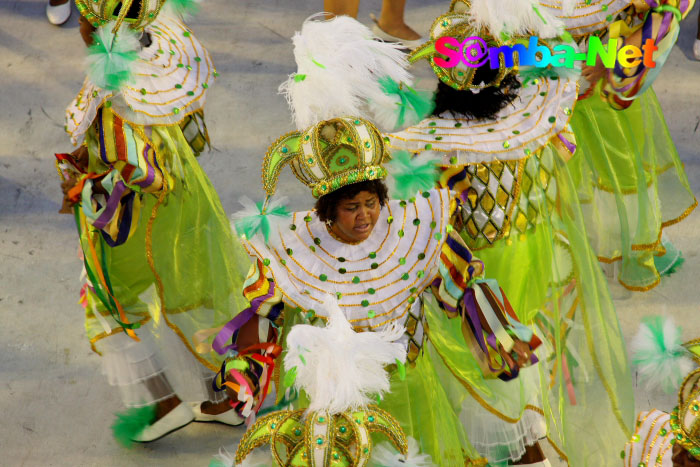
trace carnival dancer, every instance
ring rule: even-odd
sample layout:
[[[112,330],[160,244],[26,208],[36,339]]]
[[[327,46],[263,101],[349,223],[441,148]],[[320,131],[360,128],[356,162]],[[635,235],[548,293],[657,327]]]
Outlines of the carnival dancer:
[[[235,243],[215,190],[194,158],[209,142],[202,114],[206,93],[216,74],[209,54],[179,16],[193,2],[177,1],[164,8],[163,0],[76,1],[82,15],[80,32],[88,48],[89,69],[82,89],[66,111],[67,130],[78,149],[74,153],[57,155],[65,195],[62,212],[75,213],[87,278],[81,292],[86,312],[86,330],[93,350],[102,355],[103,370],[110,384],[119,387],[125,406],[131,408],[112,426],[119,442],[152,441],[195,420],[221,422],[234,425],[242,423],[224,397],[211,391],[211,382],[221,362],[216,353],[206,348],[214,333],[210,330],[226,322],[237,308],[245,305],[236,293],[244,277],[237,275]]]
[[[530,400],[525,414],[533,410],[546,415],[548,440],[571,465],[601,466],[619,454],[619,445],[630,433],[634,408],[631,380],[622,335],[603,275],[587,241],[585,222],[567,164],[577,146],[568,124],[576,102],[576,81],[567,75],[559,76],[549,69],[516,68],[501,54],[492,69],[490,60],[480,65],[455,64],[449,68],[434,46],[442,38],[452,38],[458,44],[474,36],[493,49],[530,41],[529,36],[539,36],[538,46],[550,51],[562,29],[555,19],[538,9],[535,2],[519,1],[507,8],[492,1],[453,1],[449,12],[437,18],[431,29],[431,42],[411,54],[411,61],[427,58],[439,80],[432,117],[387,136],[392,149],[410,151],[417,160],[438,156],[443,167],[439,185],[459,192],[462,203],[457,228],[468,247],[483,259],[489,276],[496,278],[506,291],[521,321],[537,330],[545,343],[541,352],[537,398]],[[466,399],[463,408],[466,417],[471,417],[470,439],[481,453],[502,461],[516,459],[525,452],[517,424],[524,411],[511,411],[496,394],[489,398]],[[490,439],[500,432],[502,439],[514,441],[510,450],[500,452]],[[472,415],[474,405],[488,409],[480,420]]]
[[[638,291],[650,290],[660,282],[660,277],[674,272],[683,261],[681,253],[661,234],[664,229],[684,219],[697,205],[676,149],[668,131],[661,108],[651,86],[660,71],[678,37],[679,23],[693,7],[694,0],[633,1],[627,0],[608,0],[591,4],[566,0],[541,1],[541,8],[558,17],[583,50],[600,50],[599,44],[617,42],[606,68],[599,58],[595,66],[583,66],[580,100],[570,122],[577,139],[578,150],[569,164],[579,194],[591,245],[602,264],[607,264],[605,272],[629,290]],[[619,51],[630,45],[652,53],[650,60],[627,61],[628,67],[614,59]]]
[[[394,322],[406,327],[399,340],[407,352],[407,364],[397,363],[399,367],[393,374],[391,388],[377,405],[397,419],[405,432],[419,443],[421,450],[443,465],[462,465],[480,458],[470,445],[457,412],[451,406],[450,399],[469,397],[468,389],[450,374],[458,370],[474,388],[490,387],[482,374],[482,367],[490,371],[489,376],[513,379],[522,365],[529,365],[538,338],[518,323],[502,290],[493,281],[481,279],[482,265],[448,226],[455,203],[447,189],[428,189],[434,182],[430,167],[413,166],[414,174],[384,162],[390,157],[379,132],[370,122],[358,117],[342,117],[321,122],[309,128],[284,135],[269,148],[263,166],[263,180],[268,196],[275,192],[278,174],[283,166],[290,163],[294,172],[318,200],[314,210],[292,213],[287,219],[284,209],[271,201],[260,204],[259,212],[237,221],[254,264],[243,289],[251,305],[225,327],[214,344],[222,352],[236,351],[220,375],[238,396],[237,410],[245,417],[252,417],[261,405],[279,364],[275,358],[286,344],[285,333],[298,323],[322,324],[328,319],[327,302],[334,299],[356,331],[372,332],[384,330]],[[383,180],[394,168],[406,191],[405,200],[389,200]],[[434,332],[442,342],[455,346],[450,354],[440,355],[426,335]],[[280,385],[292,370],[286,366],[275,382],[280,396],[284,395]],[[332,375],[317,374],[321,380]]]
[[[484,465],[489,461],[473,449],[454,401],[508,387],[517,394],[524,392],[519,376],[533,360],[532,350],[540,343],[531,331],[518,323],[505,295],[494,281],[481,278],[482,263],[474,258],[449,223],[458,203],[447,189],[435,189],[436,168],[431,160],[417,165],[397,152],[390,155],[382,135],[370,121],[358,116],[347,116],[361,103],[356,90],[381,93],[382,82],[409,79],[404,56],[395,45],[375,41],[370,31],[351,18],[338,17],[327,22],[310,19],[294,39],[298,69],[281,88],[286,89],[298,129],[283,136],[270,146],[263,163],[263,180],[267,198],[253,210],[236,216],[236,224],[254,261],[243,292],[253,305],[238,315],[217,337],[216,347],[222,352],[236,351],[221,373],[225,383],[238,396],[240,413],[251,419],[263,402],[270,380],[276,380],[279,405],[291,398],[285,379],[294,379],[292,369],[286,366],[278,376],[281,364],[274,357],[291,343],[285,337],[296,323],[323,324],[328,318],[328,300],[336,301],[355,331],[382,332],[396,322],[406,329],[398,340],[407,350],[407,364],[397,363],[392,375],[390,388],[377,405],[391,414],[424,454],[440,465]],[[286,216],[286,211],[272,198],[281,168],[288,164],[317,200],[315,209]],[[317,374],[319,384],[334,384],[333,374]],[[295,406],[305,408],[305,397],[300,395]],[[524,406],[520,396],[510,397],[513,404]],[[384,178],[392,185],[392,197],[387,193]]]
[[[670,318],[653,316],[645,318],[638,333],[631,342],[634,362],[637,366],[641,382],[647,390],[662,389],[669,394],[678,391],[678,405],[669,413],[655,409],[638,413],[635,432],[625,446],[621,454],[623,466],[692,467],[700,466],[700,423],[697,418],[700,410],[700,338],[684,343],[680,341],[681,329],[675,326]]]

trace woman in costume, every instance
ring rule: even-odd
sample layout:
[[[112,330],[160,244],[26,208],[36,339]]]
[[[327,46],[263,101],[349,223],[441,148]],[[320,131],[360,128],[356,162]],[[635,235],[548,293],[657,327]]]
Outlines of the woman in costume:
[[[700,466],[700,390],[700,338],[684,343],[680,340],[681,330],[673,324],[672,320],[655,316],[646,318],[631,343],[635,363],[638,369],[640,382],[649,390],[660,388],[669,394],[678,391],[678,405],[669,413],[655,409],[638,413],[635,431],[621,453],[623,467],[696,467]]]
[[[394,46],[375,41],[369,30],[350,18],[339,17],[327,22],[307,21],[294,39],[298,69],[282,87],[291,103],[298,130],[282,137],[269,148],[263,167],[263,181],[268,196],[274,192],[279,171],[287,163],[318,200],[314,211],[294,213],[290,219],[271,227],[270,219],[285,212],[273,202],[262,205],[258,214],[239,219],[237,225],[255,262],[243,292],[253,305],[235,318],[217,338],[217,346],[223,353],[231,348],[225,345],[232,336],[238,353],[221,373],[239,396],[241,415],[250,416],[259,408],[267,382],[280,366],[270,367],[290,327],[302,321],[325,322],[329,300],[336,301],[356,331],[382,331],[395,322],[407,329],[400,340],[407,350],[407,367],[393,374],[391,389],[378,405],[396,418],[405,432],[439,465],[482,465],[491,461],[474,450],[465,427],[471,424],[471,414],[461,410],[462,399],[485,397],[499,400],[509,411],[521,413],[531,392],[512,369],[532,361],[531,350],[538,342],[531,331],[518,323],[500,288],[491,280],[477,280],[481,267],[450,226],[451,215],[457,207],[448,189],[434,189],[436,169],[432,161],[416,165],[405,155],[394,153],[389,164],[385,141],[370,122],[360,117],[330,117],[351,114],[361,100],[356,90],[380,92],[385,80],[409,80],[404,56]],[[514,440],[494,437],[488,441],[507,450],[517,445],[521,458],[527,444],[538,441],[539,415],[532,413],[518,421]],[[386,189],[380,181],[389,171],[394,201],[387,199]],[[519,464],[546,465],[539,451]],[[255,218],[265,234],[254,236]],[[308,125],[315,117],[326,120]],[[269,332],[269,322],[279,329]]]
[[[231,231],[215,191],[194,157],[209,143],[202,115],[206,91],[216,75],[209,54],[181,20],[179,7],[185,7],[189,2],[175,2],[167,12],[161,0],[101,1],[77,1],[81,15],[81,33],[88,47],[89,73],[79,94],[67,109],[67,130],[78,149],[72,154],[57,155],[65,196],[62,212],[75,213],[87,278],[81,295],[86,311],[86,331],[93,350],[102,355],[103,370],[110,384],[119,387],[125,406],[130,408],[113,427],[119,442],[152,441],[195,420],[240,424],[242,420],[227,406],[229,402],[209,389],[221,359],[207,346],[214,333],[207,330],[225,322],[241,304],[236,290],[244,278],[237,276]]]
[[[246,418],[257,412],[278,367],[275,358],[285,344],[285,333],[298,323],[322,324],[328,319],[328,306],[335,301],[356,331],[385,331],[393,322],[406,327],[399,340],[407,352],[407,364],[393,373],[390,390],[377,406],[393,415],[408,435],[420,442],[421,451],[443,465],[460,465],[480,458],[470,445],[457,412],[450,405],[451,398],[470,396],[449,371],[461,371],[476,388],[501,380],[485,381],[479,365],[493,369],[492,377],[512,378],[517,375],[518,363],[529,363],[536,340],[530,332],[523,335],[502,291],[490,281],[480,280],[482,266],[448,227],[454,202],[447,189],[420,191],[415,187],[428,187],[435,183],[430,175],[422,185],[406,185],[406,201],[389,200],[382,180],[387,174],[384,161],[389,157],[381,136],[371,123],[361,118],[345,117],[320,122],[308,129],[284,135],[269,148],[263,167],[263,179],[268,196],[274,193],[279,170],[287,163],[318,199],[315,210],[293,213],[287,220],[268,228],[268,236],[245,227],[241,232],[248,239],[243,243],[255,261],[244,286],[244,294],[251,304],[218,335],[214,346],[224,352],[237,351],[236,356],[228,360],[221,375],[238,396],[237,410]],[[444,344],[455,348],[447,357],[459,360],[456,366],[442,358],[426,335],[436,333]],[[258,217],[267,219],[283,212],[272,204],[262,208]],[[286,380],[291,368],[285,367],[275,381],[279,397],[284,394],[279,383]],[[397,175],[406,183],[409,173]],[[426,168],[415,167],[416,171],[429,172]]]
[[[549,441],[570,465],[607,466],[631,431],[634,408],[631,379],[619,324],[601,271],[588,243],[584,219],[567,163],[576,149],[576,141],[567,126],[576,101],[576,82],[568,77],[531,69],[518,69],[508,65],[503,55],[492,69],[489,61],[471,68],[461,64],[450,68],[442,66],[434,45],[441,37],[453,37],[458,44],[470,37],[479,37],[490,47],[509,46],[537,35],[542,47],[550,47],[559,31],[556,21],[538,9],[534,3],[521,1],[509,9],[493,2],[472,0],[470,7],[467,2],[453,1],[449,12],[437,18],[431,29],[431,42],[411,54],[411,61],[426,57],[439,79],[433,115],[406,129],[387,135],[391,148],[410,151],[416,159],[439,157],[443,168],[439,185],[459,192],[462,203],[457,228],[467,246],[484,261],[489,277],[494,277],[505,289],[521,321],[537,330],[545,343],[540,354],[539,376],[540,400],[531,401],[525,414],[533,410],[545,414]],[[483,454],[493,450],[488,441],[490,429],[499,428],[506,439],[514,439],[523,412],[509,412],[497,398],[483,398],[475,400],[488,411],[472,430],[486,434],[483,442],[474,446]],[[463,411],[470,412],[475,402],[467,399]],[[504,17],[504,11],[511,13],[510,19]]]
[[[626,45],[642,46],[649,41],[658,49],[653,54],[655,67],[646,67],[641,60],[633,67],[623,68],[617,63],[614,68],[605,69],[600,62],[594,67],[584,67],[581,94],[571,121],[578,148],[569,165],[578,190],[591,244],[601,262],[610,265],[605,270],[629,290],[642,291],[650,290],[659,283],[661,275],[672,273],[682,262],[682,256],[662,234],[663,229],[684,219],[697,205],[651,84],[661,70],[678,36],[680,20],[686,16],[694,4],[693,0],[636,1],[617,0],[589,3],[556,0],[541,2],[541,7],[557,17],[585,51],[592,42],[617,39],[617,50]]]

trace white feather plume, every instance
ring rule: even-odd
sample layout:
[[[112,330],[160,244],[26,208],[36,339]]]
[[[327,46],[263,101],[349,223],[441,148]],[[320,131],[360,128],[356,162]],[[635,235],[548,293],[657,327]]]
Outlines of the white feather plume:
[[[521,35],[532,34],[544,39],[558,36],[565,30],[563,24],[558,18],[547,12],[545,8],[541,8],[536,0],[471,0],[471,8],[468,13],[475,24],[487,27],[493,36],[498,37],[503,33],[510,35]]]
[[[408,437],[408,452],[405,456],[397,451],[390,443],[384,442],[374,447],[372,451],[371,465],[381,467],[436,467],[430,455],[420,453],[418,442],[413,437]]]
[[[677,392],[684,376],[694,369],[695,365],[688,351],[682,346],[681,335],[681,329],[677,327],[671,318],[663,317],[652,317],[647,319],[641,324],[639,330],[630,343],[634,363],[643,383],[647,390],[653,390],[661,388],[668,393]]]
[[[322,120],[346,115],[361,116],[366,115],[365,102],[383,94],[378,80],[387,75],[396,81],[411,84],[411,75],[407,72],[408,63],[400,45],[378,41],[367,27],[350,17],[340,16],[324,21],[316,14],[305,21],[301,30],[293,35],[294,53],[298,71],[280,85],[279,90],[287,99],[297,128],[304,129]]]
[[[373,117],[373,123],[381,129],[385,131],[394,131],[399,129],[401,125],[399,125],[397,108],[403,103],[398,95],[388,95],[384,94],[375,96],[368,104]],[[411,126],[417,123],[421,119],[411,118],[405,122],[405,126]]]
[[[390,389],[389,377],[384,367],[398,360],[404,362],[406,355],[405,345],[396,341],[404,334],[404,328],[394,323],[384,331],[355,333],[337,303],[328,301],[329,321],[325,328],[300,324],[293,327],[287,338],[288,352],[284,360],[285,369],[296,367],[295,387],[299,390],[303,389],[310,398],[309,411],[326,410],[331,414],[340,413],[350,409],[354,410],[372,403],[375,395],[384,393]]]

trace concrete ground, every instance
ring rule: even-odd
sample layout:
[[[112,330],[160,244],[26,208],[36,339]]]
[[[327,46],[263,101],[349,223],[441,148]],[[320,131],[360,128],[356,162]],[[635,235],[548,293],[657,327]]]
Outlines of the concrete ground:
[[[120,405],[118,393],[108,386],[100,373],[99,358],[91,352],[83,333],[81,308],[77,303],[79,265],[75,228],[70,216],[57,214],[61,197],[53,154],[71,149],[63,128],[63,111],[83,82],[82,59],[85,51],[77,30],[77,11],[64,27],[50,26],[44,17],[45,0],[0,0],[0,247],[0,465],[17,466],[55,465],[59,466],[206,465],[221,445],[233,446],[243,430],[208,424],[194,424],[156,443],[125,450],[115,444],[108,427]],[[229,213],[236,209],[239,195],[260,196],[260,160],[270,142],[292,128],[285,100],[276,94],[277,85],[295,68],[289,38],[307,16],[321,9],[321,0],[208,0],[191,26],[211,52],[221,76],[209,95],[207,118],[215,150],[200,159]],[[633,335],[642,316],[659,313],[671,315],[686,327],[685,338],[699,336],[700,215],[695,214],[668,231],[687,259],[681,271],[651,291],[615,300],[626,337]],[[655,87],[695,192],[700,192],[700,162],[697,157],[700,144],[700,63],[691,60],[697,5]],[[407,22],[424,33],[436,15],[440,14],[448,2],[436,0],[408,0]],[[636,390],[638,409],[673,407],[674,397]],[[279,185],[300,208],[311,201],[303,188],[287,172]],[[363,0],[359,18],[369,24],[369,12],[379,13],[381,0]]]

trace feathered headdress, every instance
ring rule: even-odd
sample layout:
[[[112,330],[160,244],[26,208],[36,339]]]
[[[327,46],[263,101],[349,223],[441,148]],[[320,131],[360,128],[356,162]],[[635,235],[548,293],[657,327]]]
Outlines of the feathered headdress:
[[[336,303],[330,305],[328,325],[324,328],[300,324],[293,327],[287,337],[288,352],[284,360],[287,370],[295,369],[294,387],[307,393],[310,403],[307,410],[274,412],[260,419],[243,435],[236,453],[236,464],[240,464],[253,449],[264,444],[270,445],[273,458],[280,465],[350,465],[360,467],[367,465],[372,453],[371,433],[378,432],[388,437],[395,449],[405,456],[408,452],[407,440],[397,421],[388,413],[371,404],[373,397],[389,390],[390,385],[385,366],[396,363],[401,366],[406,356],[405,345],[396,341],[405,333],[403,327],[393,326],[379,332],[356,333]]]

